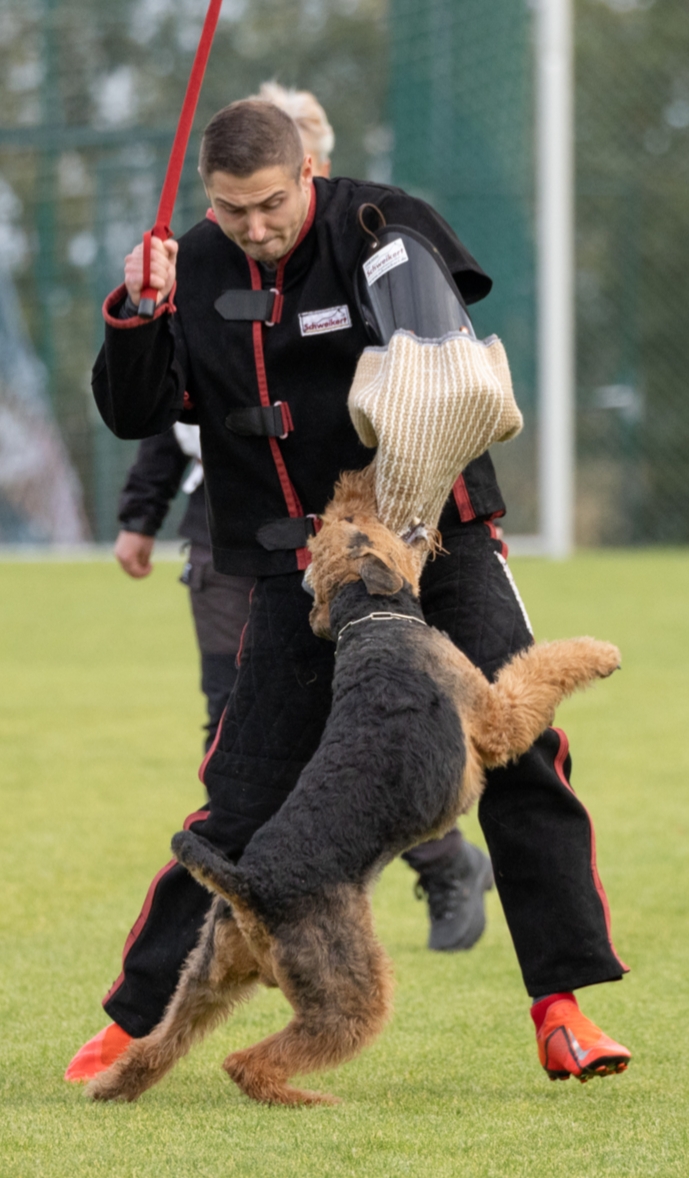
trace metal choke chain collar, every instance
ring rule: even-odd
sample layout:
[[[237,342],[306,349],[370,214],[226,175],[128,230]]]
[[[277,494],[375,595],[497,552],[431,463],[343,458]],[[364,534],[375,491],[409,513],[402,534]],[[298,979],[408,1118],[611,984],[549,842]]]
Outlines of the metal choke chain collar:
[[[338,634],[337,641],[338,646],[345,631],[351,627],[355,626],[368,621],[379,621],[402,620],[427,626],[426,621],[413,615],[409,615],[387,611],[377,611],[358,619],[355,619],[347,623]]]

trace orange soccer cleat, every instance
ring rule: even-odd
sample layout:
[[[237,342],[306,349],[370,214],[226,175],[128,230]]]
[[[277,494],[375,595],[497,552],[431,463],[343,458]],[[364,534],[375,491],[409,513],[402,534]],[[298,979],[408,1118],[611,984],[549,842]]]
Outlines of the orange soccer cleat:
[[[116,1023],[111,1023],[81,1047],[70,1063],[63,1078],[71,1083],[86,1082],[109,1067],[127,1048],[132,1040],[131,1036]]]
[[[532,1007],[532,1017],[535,1023],[540,1062],[552,1080],[576,1077],[583,1083],[593,1077],[623,1072],[631,1059],[631,1053],[624,1047],[607,1036],[592,1022],[582,1014],[573,994],[557,994],[543,1000]]]

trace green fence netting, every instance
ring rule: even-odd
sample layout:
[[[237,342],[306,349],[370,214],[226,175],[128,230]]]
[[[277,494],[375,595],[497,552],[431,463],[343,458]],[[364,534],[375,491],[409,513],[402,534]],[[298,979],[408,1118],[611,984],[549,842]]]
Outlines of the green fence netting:
[[[107,292],[121,281],[123,258],[153,221],[169,149],[206,7],[205,0],[126,0],[116,5],[99,0],[0,0],[0,280],[17,294],[26,331],[0,375],[0,436],[10,407],[14,432],[0,448],[0,542],[60,539],[75,532],[53,530],[31,509],[36,488],[26,482],[39,457],[29,455],[21,472],[2,459],[17,437],[17,403],[27,396],[27,370],[32,369],[32,397],[43,395],[46,410],[64,439],[81,492],[89,537],[108,541],[116,532],[116,496],[137,444],[115,440],[97,416],[89,390],[90,369],[102,339],[100,307]],[[313,89],[325,106],[337,133],[335,169],[361,177],[385,165],[385,129],[380,126],[386,93],[384,15],[382,0],[226,0],[211,56],[174,217],[177,234],[203,215],[207,204],[196,170],[199,130],[220,106],[254,92],[268,78]],[[36,377],[36,361],[43,365],[42,391]],[[175,512],[163,534],[174,534]],[[25,450],[31,441],[24,427]]]
[[[114,535],[116,494],[134,446],[115,440],[96,418],[88,390],[88,375],[101,335],[99,308],[104,294],[119,280],[123,255],[151,223],[173,129],[205,7],[203,0],[0,0],[0,280],[12,296],[0,301],[0,341],[22,317],[25,330],[0,361],[0,541],[47,538],[42,523],[27,523],[16,488],[19,427],[13,415],[23,382],[41,398],[80,489],[90,534],[105,541]],[[323,103],[337,132],[334,172],[394,181],[432,201],[495,279],[494,291],[474,316],[481,333],[497,332],[506,343],[526,424],[522,437],[498,453],[498,464],[509,507],[508,531],[531,532],[538,527],[534,158],[534,29],[536,0],[226,0],[199,110],[197,127],[228,101],[254,91],[267,77],[311,88]],[[688,273],[689,249],[689,28],[685,0],[575,0],[576,92],[577,536],[582,543],[685,542],[689,537]],[[181,231],[205,210],[204,196],[195,175],[195,140],[182,183],[174,228]]]
[[[535,315],[533,215],[534,180],[531,9],[509,0],[392,0],[390,24],[391,71],[390,108],[394,131],[394,176],[397,183],[426,197],[452,225],[496,283],[490,297],[472,312],[480,334],[497,333],[504,340],[510,360],[517,399],[525,416],[525,429],[520,439],[495,453],[508,503],[511,531],[535,531],[537,526],[535,451]]]

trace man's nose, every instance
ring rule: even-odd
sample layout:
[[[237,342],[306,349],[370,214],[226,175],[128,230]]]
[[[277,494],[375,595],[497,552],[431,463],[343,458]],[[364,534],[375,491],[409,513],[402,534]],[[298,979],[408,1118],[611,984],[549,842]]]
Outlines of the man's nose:
[[[258,213],[253,214],[249,214],[248,221],[248,234],[249,240],[255,243],[260,243],[263,239],[265,235],[265,227],[262,216]]]

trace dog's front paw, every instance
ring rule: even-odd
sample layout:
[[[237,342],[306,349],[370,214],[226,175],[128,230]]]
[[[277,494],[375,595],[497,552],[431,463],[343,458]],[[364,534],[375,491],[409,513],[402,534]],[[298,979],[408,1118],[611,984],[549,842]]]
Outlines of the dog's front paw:
[[[134,1102],[148,1085],[142,1085],[140,1076],[133,1076],[131,1072],[124,1071],[116,1064],[91,1080],[85,1090],[86,1097],[94,1101],[103,1102]]]
[[[126,1051],[106,1070],[94,1077],[86,1087],[85,1095],[92,1100],[102,1102],[110,1101],[133,1102],[144,1092],[160,1080],[174,1062],[175,1057],[168,1052],[161,1051],[155,1032],[145,1038],[133,1040]]]

